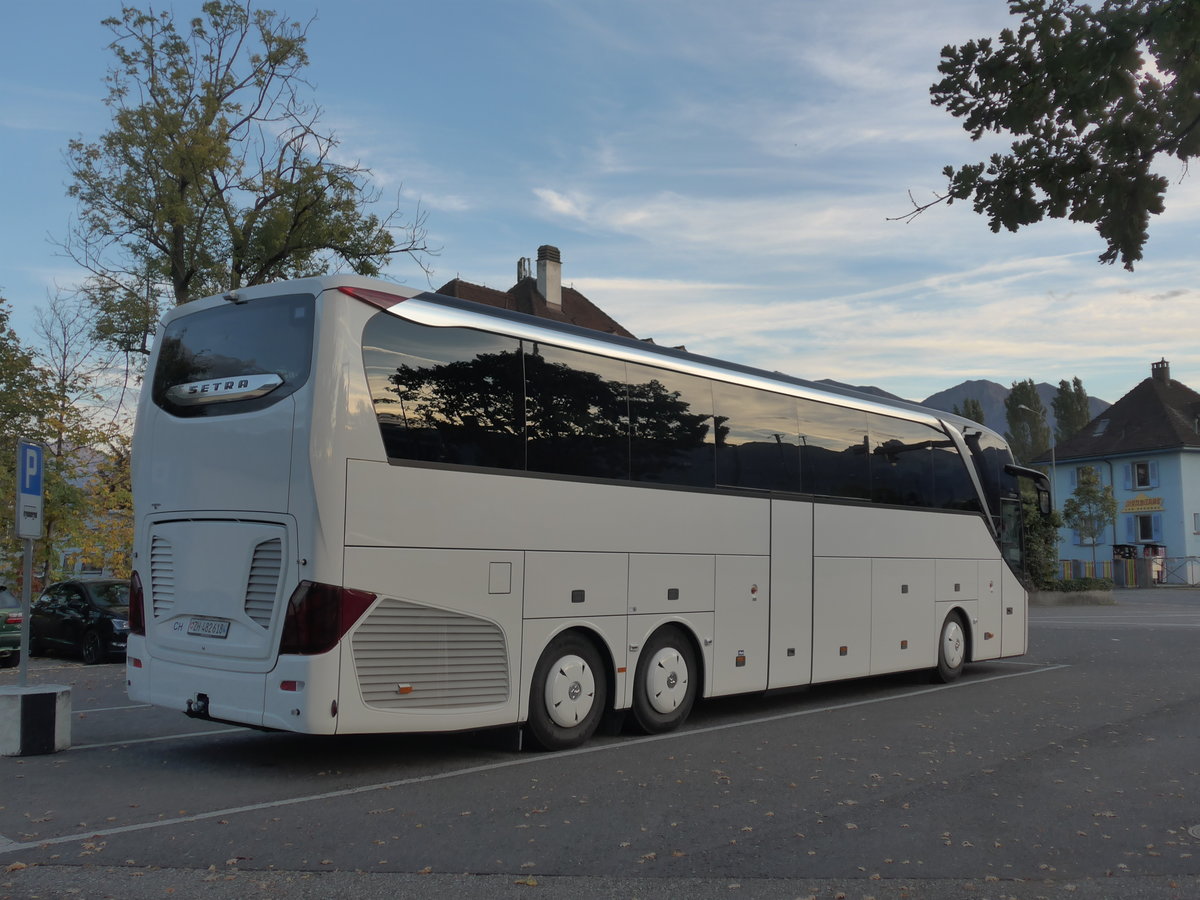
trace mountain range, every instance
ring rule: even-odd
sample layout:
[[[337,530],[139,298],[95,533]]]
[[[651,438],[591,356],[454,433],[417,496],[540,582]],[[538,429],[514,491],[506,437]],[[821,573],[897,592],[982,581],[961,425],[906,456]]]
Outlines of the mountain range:
[[[983,424],[1002,434],[1008,429],[1004,403],[1011,392],[1011,388],[986,380],[969,380],[936,393],[917,403],[932,409],[951,412],[957,407],[961,410],[969,398],[980,402],[984,415]],[[1035,389],[1047,413],[1048,423],[1053,433],[1056,422],[1052,404],[1058,390],[1057,386],[1038,382]],[[889,399],[911,402],[874,386],[854,386],[828,379],[824,379],[819,382]],[[1090,418],[1094,418],[1110,406],[1110,402],[1088,396]]]

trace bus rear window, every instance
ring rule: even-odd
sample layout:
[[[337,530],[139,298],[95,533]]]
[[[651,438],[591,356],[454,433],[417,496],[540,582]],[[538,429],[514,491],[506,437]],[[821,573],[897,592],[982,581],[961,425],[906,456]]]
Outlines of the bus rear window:
[[[217,307],[177,318],[166,327],[160,341],[152,386],[152,398],[159,407],[177,416],[190,417],[235,414],[263,408],[293,393],[306,382],[310,370],[313,341],[314,299],[311,295],[288,295]]]

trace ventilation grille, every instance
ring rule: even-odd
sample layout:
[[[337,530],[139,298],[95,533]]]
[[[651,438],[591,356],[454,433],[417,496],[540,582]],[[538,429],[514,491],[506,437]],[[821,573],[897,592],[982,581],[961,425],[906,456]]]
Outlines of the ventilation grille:
[[[509,697],[509,679],[505,641],[500,628],[492,622],[454,612],[434,609],[394,599],[384,599],[356,630],[352,640],[356,671],[365,705],[380,709],[462,708],[504,703]]]
[[[269,628],[274,610],[282,567],[282,541],[278,537],[256,545],[251,563],[244,605],[244,610],[248,617],[264,629]]]
[[[153,618],[159,619],[170,615],[175,605],[175,570],[173,552],[173,547],[170,542],[156,535],[151,542],[150,557],[151,606]]]

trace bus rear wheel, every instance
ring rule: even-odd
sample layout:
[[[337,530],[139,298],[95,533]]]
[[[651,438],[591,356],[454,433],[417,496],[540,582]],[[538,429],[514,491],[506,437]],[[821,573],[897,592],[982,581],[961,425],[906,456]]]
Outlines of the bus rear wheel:
[[[647,734],[667,732],[680,726],[686,719],[694,703],[698,687],[699,673],[692,644],[678,628],[668,627],[657,631],[646,644],[637,665],[632,709],[636,725]]]
[[[529,732],[538,746],[549,751],[568,749],[581,745],[592,736],[600,722],[607,704],[608,684],[599,653],[591,642],[578,634],[567,634],[555,639],[544,651],[535,669],[531,687],[528,723]]]
[[[967,638],[962,618],[958,612],[950,612],[942,624],[938,645],[938,663],[935,672],[935,680],[946,683],[956,680],[962,673],[967,653]]]

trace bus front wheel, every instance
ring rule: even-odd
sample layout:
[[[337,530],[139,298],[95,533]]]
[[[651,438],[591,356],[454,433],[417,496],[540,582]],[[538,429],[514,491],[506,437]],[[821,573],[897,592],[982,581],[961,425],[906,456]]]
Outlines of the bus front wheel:
[[[935,675],[936,680],[945,683],[952,682],[961,675],[967,654],[967,638],[961,615],[957,612],[950,612],[943,623],[938,644],[938,662]]]
[[[589,739],[595,731],[605,710],[608,690],[607,680],[599,654],[592,643],[580,635],[568,634],[555,639],[544,651],[535,669],[531,687],[528,726],[532,738],[542,748],[550,751],[567,749],[581,745]]]
[[[673,730],[682,724],[690,712],[698,690],[699,672],[692,644],[678,628],[669,627],[656,632],[646,644],[637,665],[632,709],[635,722],[642,731],[651,734]]]

